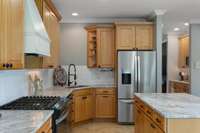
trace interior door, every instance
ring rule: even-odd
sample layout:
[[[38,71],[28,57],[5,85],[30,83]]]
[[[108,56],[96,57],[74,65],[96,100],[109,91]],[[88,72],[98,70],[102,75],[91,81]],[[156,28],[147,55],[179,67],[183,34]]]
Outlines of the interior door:
[[[134,94],[134,91],[136,91],[135,84],[135,77],[136,71],[135,60],[136,62],[135,58],[137,54],[136,52],[130,51],[121,51],[119,52],[118,53],[118,98],[127,99],[132,99]]]
[[[141,51],[139,52],[138,53],[138,88],[139,92],[144,93],[155,93],[156,91],[156,52],[154,51]]]

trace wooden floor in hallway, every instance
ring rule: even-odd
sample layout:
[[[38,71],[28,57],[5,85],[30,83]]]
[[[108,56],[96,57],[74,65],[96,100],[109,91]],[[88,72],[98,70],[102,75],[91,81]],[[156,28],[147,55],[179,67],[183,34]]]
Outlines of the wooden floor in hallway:
[[[84,124],[73,128],[72,131],[72,133],[134,133],[134,126],[132,125],[120,125],[116,123],[112,122],[92,122],[90,123]]]

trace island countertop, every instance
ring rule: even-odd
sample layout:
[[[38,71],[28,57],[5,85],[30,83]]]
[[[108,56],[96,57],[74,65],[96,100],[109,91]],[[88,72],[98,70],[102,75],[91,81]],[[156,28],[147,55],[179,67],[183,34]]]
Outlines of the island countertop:
[[[40,129],[47,120],[52,117],[53,111],[42,111],[36,110],[38,111],[24,110],[0,110],[0,114],[2,115],[0,118],[0,132],[3,133],[36,133],[38,129]]]
[[[153,94],[147,93],[136,93],[135,96],[137,97],[148,105],[156,111],[161,115],[166,118],[170,119],[171,118],[200,118],[200,97],[195,96],[183,93],[166,93],[168,94],[162,93],[151,93]]]

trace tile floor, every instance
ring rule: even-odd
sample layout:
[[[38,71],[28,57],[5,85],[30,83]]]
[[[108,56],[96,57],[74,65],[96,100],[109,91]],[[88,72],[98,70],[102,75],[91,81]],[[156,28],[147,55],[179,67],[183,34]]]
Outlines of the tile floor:
[[[72,133],[134,133],[134,126],[132,125],[120,125],[116,123],[112,122],[90,122],[92,123],[85,124],[75,127],[72,129]]]

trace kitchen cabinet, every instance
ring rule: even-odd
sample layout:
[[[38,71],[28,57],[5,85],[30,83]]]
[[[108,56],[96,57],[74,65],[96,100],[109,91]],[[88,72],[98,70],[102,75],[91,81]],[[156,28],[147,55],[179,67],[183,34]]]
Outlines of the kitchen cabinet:
[[[22,0],[12,1],[14,0],[1,0],[0,3],[0,50],[0,69],[19,69],[24,68],[24,1]]]
[[[143,129],[145,130],[142,132],[147,133],[163,133],[163,131],[150,119],[146,116],[144,116],[144,124],[143,122],[144,126]]]
[[[49,36],[51,41],[50,54],[51,54],[50,57],[44,57],[43,60],[43,65],[45,68],[50,67],[57,67],[58,65],[59,56],[59,52],[60,38],[59,39],[60,34],[59,23],[57,17],[53,14],[51,10],[45,2],[43,4],[43,20],[44,24]]]
[[[73,108],[74,114],[74,123],[75,123],[88,120],[91,119],[92,119],[93,115],[93,100],[94,102],[93,98],[92,91],[91,89],[83,89],[85,90],[75,91],[73,94],[73,102],[74,106]]]
[[[114,91],[114,89],[96,89],[96,118],[115,118],[116,114],[116,99]]]
[[[137,98],[135,98],[135,105],[134,109],[135,119],[135,132],[138,133],[164,133],[166,130],[165,123],[165,119],[157,113],[153,111],[154,110]]]
[[[149,50],[153,49],[153,42],[154,44],[153,39],[153,26],[151,25],[139,25],[137,26],[136,27],[136,48],[140,50]]]
[[[154,27],[152,22],[135,22],[131,23],[116,23],[116,49],[119,50],[153,50],[154,48]]]
[[[42,126],[36,133],[52,133],[52,120],[51,117],[48,121],[47,119],[47,123],[46,121]]]
[[[179,68],[184,68],[189,67],[189,37],[187,36],[182,36],[184,37],[180,37],[179,40]]]
[[[97,89],[92,88],[90,89],[85,89],[77,90],[74,92],[73,93],[73,104],[72,123],[75,124],[89,120],[97,118],[114,119],[116,116],[116,105],[115,88],[95,88]]]
[[[170,116],[171,113],[172,115],[175,109],[176,111],[176,107],[172,108],[174,109],[170,111],[170,109],[168,111],[169,111],[165,116],[159,111],[156,110],[161,109],[163,108],[162,106],[155,102],[160,99],[159,98],[151,99],[151,102],[148,103],[153,103],[154,108],[152,108],[146,101],[140,100],[143,99],[136,96],[134,98],[135,102],[135,106],[134,110],[135,114],[135,132],[138,133],[187,133],[191,131],[193,132],[191,133],[199,133],[200,128],[198,127],[200,120],[196,117],[197,118],[193,118],[192,113],[190,113],[191,117],[189,115],[186,119],[184,114],[183,116],[182,114],[182,118],[179,116],[174,116],[176,118],[173,118],[173,116],[174,115]],[[170,107],[173,102],[173,100],[172,99],[170,104],[170,100],[165,101],[168,102],[168,105],[166,105],[163,110],[164,113],[166,113],[167,106],[169,106]],[[176,103],[177,105],[177,109],[179,109],[180,104],[178,103],[181,103],[182,108],[185,108],[184,103],[184,102],[180,100]],[[188,95],[188,97],[184,97],[184,98],[187,102],[187,99],[191,99],[191,96]],[[177,99],[176,95],[175,97],[174,95],[174,99]],[[158,96],[158,97],[163,98],[163,97]],[[144,99],[146,98],[144,95]]]
[[[37,6],[40,14],[43,20],[43,22],[45,26],[46,30],[51,41],[50,50],[50,57],[44,57],[43,60],[43,67],[46,68],[50,68],[57,67],[59,63],[59,55],[60,37],[60,26],[59,22],[61,19],[61,17],[56,9],[53,4],[51,0],[35,0]]]
[[[183,81],[170,81],[169,88],[169,92],[174,93],[190,93],[190,88],[189,90],[190,87],[189,82]]]
[[[97,28],[97,66],[100,67],[107,68],[107,67],[109,68],[113,68],[114,66],[114,29],[112,28]]]
[[[136,107],[135,109],[134,107],[135,121],[135,133],[144,133],[144,130],[143,132],[144,128],[144,115],[141,111],[141,110]]]
[[[114,51],[115,47],[114,42],[114,29],[112,25],[94,25],[92,26],[88,26],[86,27],[87,33],[87,66],[90,68],[97,68],[95,67],[104,68],[114,68]]]
[[[135,35],[135,27],[133,26],[126,25],[128,26],[117,26],[116,29],[116,41],[117,49],[121,49],[126,50],[137,48],[136,47],[135,44],[136,46],[135,38],[136,40]]]

